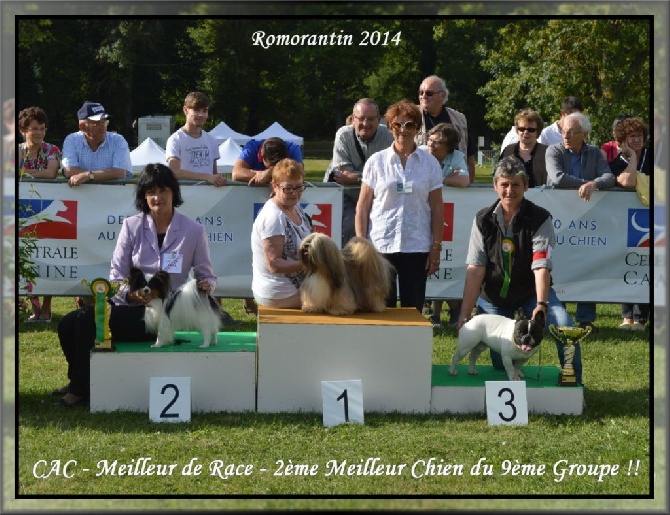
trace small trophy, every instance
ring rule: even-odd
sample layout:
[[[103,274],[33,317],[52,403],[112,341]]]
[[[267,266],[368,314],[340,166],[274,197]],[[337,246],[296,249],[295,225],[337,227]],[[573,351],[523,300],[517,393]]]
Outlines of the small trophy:
[[[115,282],[111,283],[105,279],[101,278],[97,278],[90,282],[84,278],[81,282],[82,286],[89,288],[93,296],[94,302],[94,317],[96,330],[94,351],[110,351],[114,350],[111,339],[111,334],[109,326],[109,320],[111,312],[111,304],[107,301],[117,293],[122,283]]]
[[[574,345],[590,334],[592,327],[588,326],[584,328],[578,327],[558,326],[550,325],[549,332],[556,338],[565,344],[564,351],[564,362],[558,382],[559,386],[578,386],[573,366],[573,362],[575,351]]]

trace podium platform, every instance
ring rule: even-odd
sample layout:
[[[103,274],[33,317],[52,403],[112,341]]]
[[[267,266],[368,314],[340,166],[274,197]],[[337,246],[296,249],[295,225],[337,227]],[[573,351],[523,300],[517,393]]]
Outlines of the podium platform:
[[[430,411],[433,326],[415,308],[390,308],[382,313],[362,313],[344,317],[304,313],[299,310],[275,309],[259,306],[258,326],[257,412],[322,412],[321,381],[362,380],[364,411],[420,413]]]
[[[486,413],[485,396],[485,381],[504,381],[508,379],[504,371],[495,369],[490,365],[477,365],[478,375],[472,376],[467,373],[468,364],[458,365],[458,376],[449,375],[449,365],[432,365],[432,384],[431,411],[437,413],[447,412],[454,413]],[[560,370],[557,366],[524,366],[523,371],[525,377],[528,408],[529,413],[562,414],[581,415],[583,410],[583,387],[567,387],[558,385]]]
[[[183,343],[159,348],[151,348],[151,342],[117,342],[113,352],[92,352],[90,364],[90,412],[123,410],[149,412],[149,385],[151,377],[191,377],[191,403],[193,412],[255,411],[256,333],[234,333],[218,332],[217,344],[206,349],[197,348],[203,343],[202,335],[192,332],[177,332],[176,336]]]

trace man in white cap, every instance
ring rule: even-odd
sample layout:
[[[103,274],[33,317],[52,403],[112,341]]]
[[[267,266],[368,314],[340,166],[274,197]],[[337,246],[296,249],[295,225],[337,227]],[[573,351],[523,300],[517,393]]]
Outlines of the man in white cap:
[[[78,111],[79,131],[68,135],[65,139],[63,145],[63,156],[62,163],[65,177],[69,179],[69,186],[76,186],[89,182],[97,182],[118,179],[126,179],[132,177],[132,167],[128,143],[123,136],[115,132],[108,132],[107,128],[109,115],[100,103],[86,101]]]

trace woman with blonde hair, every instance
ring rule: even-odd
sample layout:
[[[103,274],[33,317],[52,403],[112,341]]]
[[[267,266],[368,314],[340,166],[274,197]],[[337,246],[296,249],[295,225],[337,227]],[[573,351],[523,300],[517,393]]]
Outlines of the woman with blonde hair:
[[[272,191],[271,195],[259,212],[253,224],[251,235],[252,261],[252,291],[257,304],[277,308],[301,308],[300,285],[304,277],[303,266],[299,253],[300,245],[303,239],[312,232],[311,222],[300,206],[301,195],[305,188],[304,179],[304,170],[301,164],[289,158],[284,158],[274,166],[271,184]]]

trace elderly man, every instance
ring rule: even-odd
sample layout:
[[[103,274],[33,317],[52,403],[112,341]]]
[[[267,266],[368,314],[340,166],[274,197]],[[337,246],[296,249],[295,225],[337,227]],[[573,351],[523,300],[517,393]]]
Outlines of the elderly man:
[[[594,191],[610,189],[616,185],[616,180],[605,157],[597,146],[585,144],[591,125],[588,117],[582,113],[576,112],[565,117],[562,126],[562,143],[549,146],[546,153],[547,184],[556,188],[565,189],[577,189],[579,197],[588,202]],[[588,302],[577,303],[576,318],[579,325],[583,327],[590,326],[595,332],[596,304]]]
[[[100,103],[86,101],[78,111],[79,131],[68,135],[63,142],[62,163],[64,174],[67,178],[70,186],[76,186],[86,183],[128,178],[132,177],[132,167],[128,143],[120,134],[107,131],[110,116]]]
[[[303,166],[300,146],[292,142],[287,142],[278,137],[273,137],[263,140],[251,140],[246,143],[239,157],[233,165],[232,180],[246,182],[250,185],[269,185],[272,179],[272,172],[276,164],[283,158],[289,158],[299,163]]]
[[[594,190],[605,190],[610,189],[616,185],[616,178],[611,172],[607,161],[598,147],[593,145],[588,145],[586,141],[591,128],[589,118],[584,114],[577,112],[564,117],[561,143],[552,145],[546,151],[547,184],[556,188],[565,189],[577,189],[580,198],[589,201]]]
[[[573,96],[567,96],[564,100],[561,106],[560,115],[560,119],[543,129],[538,139],[538,142],[548,146],[555,144],[560,144],[562,141],[562,136],[563,123],[566,117],[571,114],[577,112],[581,112],[583,109],[582,102],[577,98]]]
[[[362,98],[354,104],[351,119],[351,124],[342,127],[336,132],[333,150],[333,157],[324,177],[324,182],[335,182],[344,186],[360,185],[362,172],[366,161],[374,153],[388,148],[393,142],[393,137],[384,124],[380,125],[381,116],[377,105],[372,99]],[[355,234],[355,211],[359,190],[346,191],[343,197],[342,228],[342,246]]]
[[[573,321],[551,286],[552,248],[556,245],[551,213],[525,198],[524,194],[528,187],[528,177],[523,163],[513,155],[500,159],[496,167],[493,180],[494,189],[499,198],[490,206],[480,210],[473,221],[466,262],[467,266],[462,305],[457,326],[459,331],[476,306],[481,312],[514,318],[516,310],[521,309],[529,319],[538,311],[545,311],[547,325],[574,326]],[[576,344],[573,364],[577,383],[582,384],[581,348]],[[493,368],[504,369],[500,353],[491,350]],[[556,339],[558,356],[562,367],[564,361],[564,344]]]
[[[439,123],[449,123],[459,132],[460,138],[458,149],[466,155],[470,183],[474,182],[475,174],[475,155],[477,151],[474,140],[469,137],[468,132],[467,120],[464,114],[445,105],[448,99],[449,91],[443,79],[433,74],[423,80],[419,89],[419,103],[423,117],[421,130],[415,138],[417,145],[425,145],[427,141],[427,132]]]

